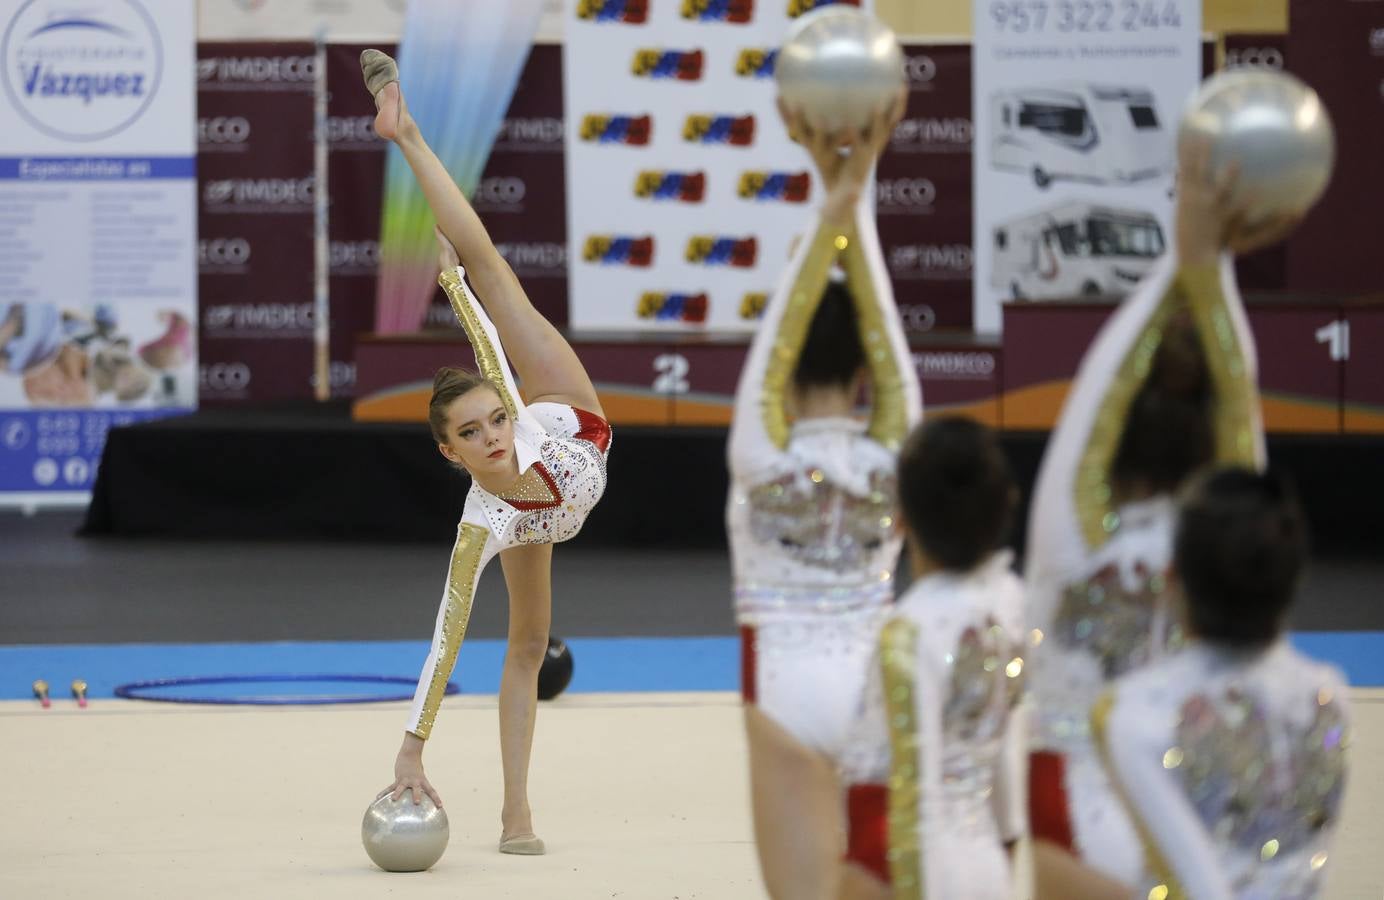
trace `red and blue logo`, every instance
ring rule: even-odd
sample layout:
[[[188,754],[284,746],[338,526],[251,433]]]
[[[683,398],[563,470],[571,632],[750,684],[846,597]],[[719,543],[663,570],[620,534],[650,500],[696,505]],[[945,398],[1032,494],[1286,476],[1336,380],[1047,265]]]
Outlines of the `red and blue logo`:
[[[831,5],[845,5],[861,7],[861,0],[789,0],[787,11],[790,18],[796,18],[815,9]]]
[[[755,129],[755,116],[749,115],[736,117],[700,114],[692,114],[687,117],[683,130],[683,139],[690,143],[713,144],[727,144],[733,146],[749,146],[753,144]]]
[[[638,318],[662,321],[677,321],[693,323],[702,323],[706,321],[709,308],[708,295],[704,292],[694,294],[657,292],[645,292],[640,295],[637,308]]]
[[[580,130],[580,139],[587,142],[610,143],[619,143],[635,146],[643,146],[648,144],[651,137],[652,120],[649,115],[635,116],[598,114],[588,114],[583,117]]]
[[[809,172],[789,173],[751,170],[742,172],[736,191],[741,198],[763,201],[780,201],[790,203],[805,203],[810,192],[811,180]]]
[[[777,48],[745,48],[740,51],[736,59],[735,74],[741,77],[766,78],[772,77],[778,52]]]
[[[578,18],[599,23],[615,22],[627,24],[645,24],[648,16],[648,0],[579,0],[577,11]]]
[[[638,173],[633,191],[636,197],[646,199],[673,201],[685,203],[699,203],[704,200],[706,177],[704,172],[671,172],[652,170],[645,170]]]
[[[704,52],[699,49],[687,51],[643,48],[636,50],[631,66],[632,75],[654,79],[673,79],[683,81],[699,81],[702,77],[704,62]]]
[[[754,0],[682,0],[681,15],[684,19],[708,22],[725,22],[735,24],[747,24],[753,19]]]
[[[768,301],[768,294],[761,292],[748,292],[743,295],[739,310],[740,318],[744,320],[754,320],[762,318],[763,313]]]
[[[757,255],[757,241],[756,237],[736,238],[703,235],[690,237],[684,256],[689,263],[711,266],[729,266],[737,268],[749,268],[755,266]]]
[[[653,261],[655,247],[653,236],[634,237],[610,235],[593,235],[586,238],[583,248],[583,257],[584,261],[606,265],[622,265],[634,267],[649,267]]]

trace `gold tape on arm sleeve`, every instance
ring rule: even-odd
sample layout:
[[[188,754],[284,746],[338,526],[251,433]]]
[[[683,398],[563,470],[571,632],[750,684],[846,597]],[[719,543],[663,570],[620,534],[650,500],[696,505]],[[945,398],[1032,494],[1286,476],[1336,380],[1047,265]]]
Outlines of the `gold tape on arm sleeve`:
[[[891,326],[886,317],[899,315],[891,302],[886,310],[862,242],[854,232],[842,252],[842,260],[859,324],[859,330],[871,383],[872,407],[868,433],[879,443],[892,450],[900,449],[908,430],[907,400],[901,367],[904,361],[897,359],[894,346],[890,339]]]
[[[429,737],[469,622],[481,562],[490,533],[485,527],[463,522],[458,528],[458,539],[454,547],[450,564],[443,617],[433,669],[429,676],[429,685],[417,726],[411,733],[424,740]]]
[[[768,363],[765,368],[760,396],[762,422],[768,438],[776,447],[783,448],[788,444],[789,430],[786,400],[808,331],[821,299],[838,252],[852,242],[852,232],[823,223],[811,239],[811,245],[791,287],[787,308],[779,321]]]
[[[1175,285],[1168,288],[1121,361],[1095,415],[1089,437],[1081,455],[1074,483],[1075,505],[1083,537],[1089,548],[1100,547],[1118,526],[1114,494],[1112,470],[1133,400],[1147,379],[1168,322],[1177,307],[1179,296]]]
[[[907,618],[896,618],[886,624],[881,631],[879,647],[891,751],[891,767],[888,789],[888,844],[887,859],[890,869],[894,900],[920,900],[923,896],[922,846],[919,819],[922,784],[916,705],[917,653],[918,627]]]
[[[1140,817],[1139,812],[1129,800],[1128,795],[1122,787],[1120,778],[1113,765],[1109,744],[1108,720],[1114,707],[1116,696],[1114,688],[1105,691],[1091,708],[1090,719],[1092,734],[1108,777],[1137,832],[1144,852],[1146,868],[1160,883],[1154,886],[1147,896],[1161,900],[1188,900],[1188,895],[1175,876],[1172,867],[1154,839],[1150,830]]]
[[[1198,266],[1181,269],[1175,282],[1190,310],[1205,354],[1214,392],[1214,430],[1217,462],[1257,468],[1259,464],[1256,435],[1258,393],[1250,375],[1245,352],[1233,321],[1228,299],[1223,290],[1219,266]]]
[[[492,384],[499,395],[505,409],[512,421],[518,414],[516,399],[513,395],[506,361],[496,339],[492,337],[477,301],[471,294],[456,269],[448,269],[439,274],[439,283],[447,294],[455,315],[465,331],[472,346],[480,375]]]

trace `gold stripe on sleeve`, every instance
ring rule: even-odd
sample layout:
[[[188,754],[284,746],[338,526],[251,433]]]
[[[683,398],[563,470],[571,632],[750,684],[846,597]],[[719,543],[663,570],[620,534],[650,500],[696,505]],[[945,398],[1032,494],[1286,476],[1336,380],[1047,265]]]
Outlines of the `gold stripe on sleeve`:
[[[454,268],[441,271],[438,280],[448,296],[455,315],[464,329],[472,346],[480,375],[494,386],[512,422],[518,412],[515,398],[511,396],[507,386],[504,358],[497,350],[481,323],[480,316],[476,308],[477,301],[470,293],[458,271]]]
[[[462,522],[459,526],[457,540],[452,553],[446,592],[446,603],[438,650],[418,726],[412,733],[425,741],[429,736],[465,635],[472,608],[478,570],[490,532],[482,526]]]
[[[766,434],[776,447],[782,448],[787,445],[790,432],[786,403],[787,394],[812,320],[821,301],[831,268],[839,251],[852,243],[853,231],[844,232],[824,224],[818,229],[790,291],[788,306],[782,315],[765,370],[761,396],[761,414]]]
[[[896,358],[885,316],[898,316],[897,309],[884,309],[860,240],[851,240],[843,253],[847,282],[855,307],[863,349],[871,381],[871,419],[868,431],[871,437],[888,449],[898,451],[907,435],[908,420],[903,379],[900,372],[901,361]]]
[[[1223,292],[1219,266],[1201,266],[1181,270],[1178,283],[1190,309],[1201,340],[1214,390],[1214,427],[1217,463],[1257,468],[1260,464],[1255,433],[1255,406],[1258,400],[1256,387],[1250,378],[1244,351],[1231,318],[1228,301]]]
[[[1090,436],[1080,458],[1074,484],[1076,509],[1083,537],[1090,548],[1100,547],[1118,526],[1112,476],[1114,462],[1134,399],[1146,380],[1163,336],[1163,331],[1176,308],[1174,286],[1169,286],[1165,295],[1122,361],[1095,414]]]
[[[1115,689],[1107,689],[1091,708],[1090,718],[1092,733],[1108,777],[1137,832],[1144,852],[1146,868],[1159,883],[1153,886],[1148,896],[1156,896],[1163,900],[1187,900],[1187,893],[1176,879],[1172,867],[1162,853],[1135,807],[1131,804],[1112,763],[1108,742],[1108,720],[1114,706],[1116,697]]]
[[[918,726],[915,704],[918,627],[913,621],[900,617],[889,621],[882,629],[880,639],[880,659],[891,748],[891,769],[888,788],[888,842],[887,859],[890,870],[894,900],[920,900],[924,895],[921,836],[919,826],[921,783]]]

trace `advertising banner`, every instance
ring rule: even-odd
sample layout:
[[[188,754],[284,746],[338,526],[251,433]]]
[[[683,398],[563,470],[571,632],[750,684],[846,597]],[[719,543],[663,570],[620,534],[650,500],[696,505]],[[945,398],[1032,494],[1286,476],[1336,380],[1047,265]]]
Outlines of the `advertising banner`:
[[[353,396],[356,382],[355,348],[358,335],[373,331],[385,152],[386,142],[374,133],[375,106],[361,79],[359,56],[369,46],[394,54],[394,44],[330,44],[326,46],[328,101],[327,119],[329,215],[330,375],[332,396]]]
[[[1290,6],[1290,28],[1287,48],[1293,72],[1316,89],[1331,116],[1336,136],[1337,159],[1333,178],[1325,193],[1289,241],[1286,279],[1290,289],[1359,294],[1384,290],[1384,270],[1368,248],[1375,242],[1375,219],[1380,196],[1384,196],[1384,174],[1379,163],[1384,150],[1384,0],[1293,0]]]
[[[109,427],[193,409],[197,398],[196,320],[197,258],[193,8],[181,0],[88,0],[78,8],[45,0],[5,4],[0,30],[0,242],[0,503],[27,505],[86,501]]]
[[[1200,81],[1202,62],[1200,3],[1193,0],[976,0],[974,8],[973,84],[975,217],[974,328],[982,334],[1001,330],[1001,303],[1081,296],[1124,296],[1169,244],[1177,122],[1184,105]]]
[[[902,319],[909,333],[970,328],[973,266],[971,196],[973,129],[971,114],[971,49],[968,43],[942,45],[904,45],[909,95],[907,108],[882,156],[876,172],[876,213],[881,243]]]
[[[313,92],[316,75],[313,44],[302,42],[205,42],[198,44],[197,69],[201,336],[201,397],[204,406],[220,406],[310,397],[313,360]]]
[[[543,43],[532,46],[471,201],[501,254],[506,258],[535,307],[559,327],[568,323],[568,263],[563,109],[562,82],[562,49],[558,44]],[[428,317],[429,324],[456,327],[456,318],[444,294],[439,289]]]
[[[567,204],[571,326],[581,329],[750,330],[784,263],[818,189],[808,154],[790,141],[775,106],[774,56],[793,19],[817,5],[809,0],[711,0],[650,4],[641,0],[585,0],[569,4],[564,53],[567,148]]]

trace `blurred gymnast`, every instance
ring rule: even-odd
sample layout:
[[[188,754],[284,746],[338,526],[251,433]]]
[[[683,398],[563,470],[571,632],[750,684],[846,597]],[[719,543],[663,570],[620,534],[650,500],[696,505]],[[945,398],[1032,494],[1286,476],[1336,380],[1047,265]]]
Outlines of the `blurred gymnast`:
[[[825,199],[768,304],[740,377],[729,441],[731,488],[727,515],[735,578],[735,608],[742,635],[742,683],[749,748],[755,837],[763,875],[771,897],[798,900],[835,897],[844,847],[843,800],[835,766],[851,725],[881,613],[890,602],[902,538],[893,524],[896,455],[909,429],[923,413],[920,389],[881,255],[870,204],[861,202],[872,167],[902,109],[902,99],[877,113],[863,133],[828,133],[793,110],[783,109],[790,132],[814,157]],[[865,379],[872,389],[869,424],[852,418]]]

